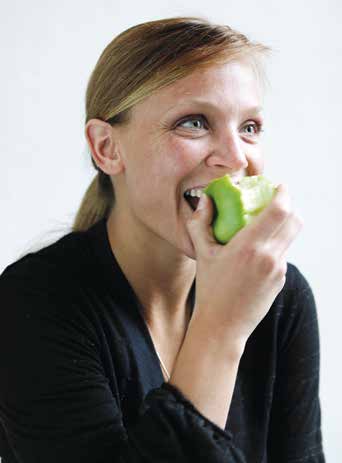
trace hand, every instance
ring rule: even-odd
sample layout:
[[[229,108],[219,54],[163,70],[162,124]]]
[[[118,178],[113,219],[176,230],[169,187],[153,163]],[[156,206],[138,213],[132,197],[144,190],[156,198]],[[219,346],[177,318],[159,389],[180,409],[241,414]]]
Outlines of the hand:
[[[211,336],[231,335],[239,342],[245,343],[256,327],[268,312],[274,300],[285,284],[287,267],[286,254],[289,246],[302,228],[302,220],[293,212],[287,188],[283,185],[278,185],[277,190],[270,204],[249,224],[242,229],[225,245],[217,243],[212,232],[211,223],[213,218],[214,206],[211,198],[203,193],[199,206],[203,201],[203,208],[197,208],[187,223],[187,227],[195,250],[197,263],[195,306],[193,316],[204,320]]]

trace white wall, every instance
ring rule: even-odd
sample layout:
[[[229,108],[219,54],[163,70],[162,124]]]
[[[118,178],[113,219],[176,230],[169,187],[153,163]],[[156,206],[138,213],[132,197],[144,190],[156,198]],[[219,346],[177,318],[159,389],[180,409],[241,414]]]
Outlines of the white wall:
[[[0,151],[1,155],[0,188],[1,223],[0,234],[0,272],[35,243],[51,242],[67,232],[85,190],[95,173],[86,152],[86,141],[83,133],[85,89],[89,76],[101,52],[114,36],[130,26],[144,21],[178,15],[199,15],[220,23],[225,23],[274,49],[273,57],[268,62],[269,89],[267,98],[265,143],[266,173],[271,179],[288,184],[296,207],[303,217],[305,225],[300,235],[290,249],[289,260],[299,266],[313,288],[318,308],[321,342],[321,383],[320,388],[324,445],[328,462],[339,463],[342,452],[341,434],[342,412],[341,401],[342,379],[337,367],[340,363],[342,308],[338,298],[341,255],[341,248],[338,242],[338,229],[341,234],[341,195],[337,185],[341,161],[341,46],[342,3],[338,0],[310,1],[290,0],[279,2],[264,0],[219,0],[188,2],[177,0],[166,2],[151,0],[138,1],[82,0],[52,2],[47,0],[17,1],[2,3],[0,36],[2,45],[0,83]]]

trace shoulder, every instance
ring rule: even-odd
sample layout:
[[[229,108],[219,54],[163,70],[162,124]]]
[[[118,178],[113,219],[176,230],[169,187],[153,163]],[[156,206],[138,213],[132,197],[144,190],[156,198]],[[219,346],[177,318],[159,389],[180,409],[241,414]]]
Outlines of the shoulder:
[[[58,293],[62,290],[72,288],[82,277],[85,273],[84,269],[91,256],[85,233],[83,232],[70,232],[51,244],[42,248],[37,251],[28,253],[6,267],[0,276],[0,291],[7,287],[23,288],[39,290],[43,290],[51,294]]]
[[[287,290],[298,295],[298,291],[309,291],[310,287],[309,283],[306,278],[300,270],[295,264],[289,262],[287,263],[286,286]]]
[[[307,279],[298,267],[292,263],[287,262],[286,282],[282,291],[282,295],[283,301],[287,306],[296,309],[299,303],[302,305],[305,303],[312,306],[315,302],[313,292],[309,282]]]
[[[0,298],[1,302],[0,321],[4,328],[9,325],[11,319],[15,327],[22,322],[23,316],[31,311],[42,326],[49,320],[58,320],[63,323],[72,318],[83,318],[85,293],[84,289],[89,287],[91,276],[89,269],[93,268],[92,261],[92,255],[84,232],[72,232],[65,235],[53,243],[35,252],[30,252],[6,267],[0,277]]]
[[[74,340],[85,329],[89,336],[93,335],[93,330],[88,313],[91,309],[91,305],[84,307],[87,295],[82,296],[83,290],[88,284],[87,275],[92,267],[92,255],[85,232],[72,232],[65,235],[53,243],[38,250],[27,254],[6,267],[0,277],[0,298],[1,302],[0,321],[0,338],[4,339],[8,336],[20,335],[20,339],[26,340],[26,344],[31,343],[37,345],[40,341],[42,331],[45,337],[55,337],[61,339],[69,333]]]
[[[318,343],[318,323],[316,303],[311,286],[306,278],[296,265],[289,263],[286,276],[286,282],[283,289],[279,295],[278,313],[279,319],[279,330],[281,334],[281,343],[283,349],[291,344],[296,345],[294,339],[301,339],[302,344],[306,338]]]

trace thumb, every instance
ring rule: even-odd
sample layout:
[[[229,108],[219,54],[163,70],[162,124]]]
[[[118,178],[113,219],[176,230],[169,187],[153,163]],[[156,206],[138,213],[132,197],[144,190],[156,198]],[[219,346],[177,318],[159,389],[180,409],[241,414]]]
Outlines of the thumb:
[[[213,235],[211,224],[212,224],[214,213],[214,204],[211,198],[206,194],[202,191],[201,197],[196,209],[192,214],[191,218],[186,222],[187,227],[195,248],[198,252],[198,249],[202,248],[205,242],[218,244],[217,243]]]

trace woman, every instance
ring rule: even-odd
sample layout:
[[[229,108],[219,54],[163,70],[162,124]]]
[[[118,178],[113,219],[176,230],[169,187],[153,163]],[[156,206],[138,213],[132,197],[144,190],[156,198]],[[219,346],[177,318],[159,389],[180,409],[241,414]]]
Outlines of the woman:
[[[224,247],[216,242],[210,229],[214,211],[212,201],[199,191],[200,199],[185,200],[185,190],[201,190],[211,180],[228,173],[238,182],[243,176],[263,173],[261,146],[263,85],[261,59],[268,49],[226,26],[217,26],[199,18],[173,18],[136,25],[119,35],[105,48],[92,74],[87,88],[85,133],[97,175],[85,194],[72,231],[50,246],[29,254],[6,268],[0,279],[1,300],[0,339],[1,364],[0,409],[3,431],[1,453],[4,462],[190,462],[324,462],[320,424],[319,379],[319,338],[315,302],[309,285],[295,265],[286,263],[286,252],[303,225],[293,210],[286,187],[280,184],[271,204]]]

